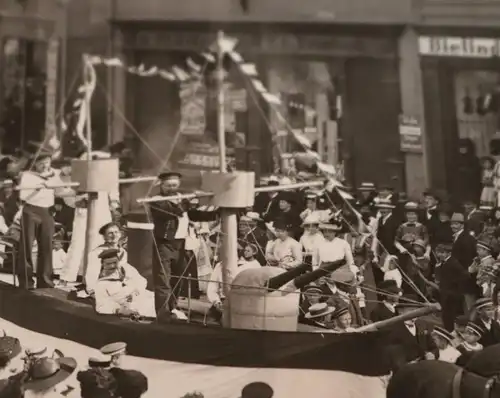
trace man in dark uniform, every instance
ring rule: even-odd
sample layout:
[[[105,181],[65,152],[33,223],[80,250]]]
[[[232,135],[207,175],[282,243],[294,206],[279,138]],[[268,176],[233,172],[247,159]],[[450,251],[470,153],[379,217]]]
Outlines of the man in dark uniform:
[[[177,298],[180,287],[180,280],[184,275],[186,267],[185,246],[185,241],[188,235],[188,229],[189,221],[215,221],[217,214],[213,212],[207,212],[191,209],[189,201],[185,200],[170,200],[151,204],[150,209],[154,225],[153,260],[153,279],[155,298],[155,306],[159,321],[171,319],[172,314],[179,319],[186,319],[186,315],[177,309]],[[173,172],[159,174],[161,196],[175,196],[180,194],[181,174]]]
[[[477,300],[474,306],[474,309],[476,313],[475,322],[485,330],[479,341],[479,343],[486,347],[500,343],[500,326],[495,319],[495,308],[494,304],[492,300],[488,298],[482,298]]]

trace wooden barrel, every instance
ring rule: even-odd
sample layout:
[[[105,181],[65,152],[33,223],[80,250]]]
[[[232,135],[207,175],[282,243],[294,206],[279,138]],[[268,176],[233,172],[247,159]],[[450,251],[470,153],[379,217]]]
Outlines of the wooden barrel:
[[[264,287],[269,279],[285,271],[277,267],[264,267],[255,269],[249,269],[241,272],[233,279],[233,286],[225,303],[226,309],[223,323],[231,328],[242,329],[276,331],[297,331],[300,295],[295,292],[285,294],[281,290],[270,293]]]
[[[142,213],[136,212],[138,213],[130,213],[126,216],[127,222],[127,243],[128,259],[129,263],[137,269],[143,277],[147,278],[148,284],[148,289],[152,289],[153,285],[152,274],[153,237],[153,224],[149,222],[147,214],[143,212]]]

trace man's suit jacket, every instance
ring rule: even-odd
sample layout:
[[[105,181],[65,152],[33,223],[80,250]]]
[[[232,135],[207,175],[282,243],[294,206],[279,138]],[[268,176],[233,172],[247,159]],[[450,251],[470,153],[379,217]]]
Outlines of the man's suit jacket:
[[[377,322],[389,319],[397,315],[396,314],[395,312],[391,312],[383,303],[379,303],[373,310],[370,315],[370,318],[372,322]]]
[[[377,238],[379,241],[379,253],[384,253],[382,246],[391,254],[396,254],[397,252],[394,244],[400,223],[399,222],[394,215],[391,214],[388,219],[384,223],[382,219],[379,220],[377,232]]]
[[[460,296],[464,294],[468,291],[470,282],[470,275],[466,269],[458,262],[456,258],[452,255],[442,264],[436,267],[435,272],[435,277],[438,282],[441,296]]]
[[[441,225],[441,220],[440,222],[437,208],[429,211],[426,210],[422,211],[419,217],[420,222],[426,226],[429,236],[429,240],[432,246],[435,246],[438,242],[435,240],[438,235],[438,230]]]
[[[475,257],[477,257],[476,240],[467,230],[463,230],[453,244],[452,252],[452,256],[466,269],[471,265]]]
[[[495,321],[491,321],[491,328],[488,330],[484,323],[481,319],[476,319],[476,323],[483,327],[487,331],[482,336],[478,343],[482,344],[484,348],[485,347],[493,345],[500,343],[500,325]]]

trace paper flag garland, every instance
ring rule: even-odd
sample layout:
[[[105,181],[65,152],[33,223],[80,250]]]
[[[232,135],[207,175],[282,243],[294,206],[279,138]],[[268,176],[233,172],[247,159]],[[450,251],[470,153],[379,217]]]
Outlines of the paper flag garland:
[[[288,124],[285,118],[276,106],[282,104],[280,98],[274,94],[269,93],[265,86],[258,78],[258,74],[254,64],[245,63],[242,56],[234,50],[230,52],[230,54],[232,60],[239,68],[242,73],[249,78],[253,87],[271,107],[274,111],[277,118],[281,121]],[[312,160],[316,163],[318,170],[323,173],[331,179],[336,179],[337,175],[336,168],[332,165],[322,162],[319,154],[311,149],[312,143],[301,130],[293,129],[288,125],[288,129],[292,134],[296,141],[303,147],[304,151],[303,156]],[[315,110],[302,104],[293,102],[288,104],[289,106],[304,110],[307,114],[315,114]]]

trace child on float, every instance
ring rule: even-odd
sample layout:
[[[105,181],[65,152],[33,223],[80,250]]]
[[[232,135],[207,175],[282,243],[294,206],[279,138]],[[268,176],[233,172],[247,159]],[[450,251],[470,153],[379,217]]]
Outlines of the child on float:
[[[469,322],[466,327],[462,335],[463,341],[460,345],[457,346],[457,350],[462,354],[456,361],[457,365],[461,366],[465,366],[465,365],[473,354],[483,349],[483,345],[478,342],[482,337],[485,332],[484,328],[477,324],[473,322]]]

